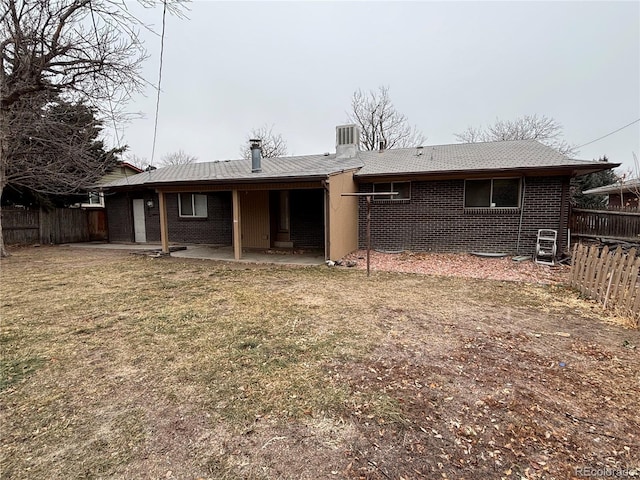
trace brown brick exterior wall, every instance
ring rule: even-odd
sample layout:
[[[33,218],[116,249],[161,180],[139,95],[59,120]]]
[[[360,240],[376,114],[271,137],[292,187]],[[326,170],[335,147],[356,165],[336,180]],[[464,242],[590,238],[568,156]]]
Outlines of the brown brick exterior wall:
[[[169,229],[169,241],[176,242],[223,245],[231,245],[233,224],[231,192],[212,192],[207,194],[207,218],[185,218],[179,216],[178,203],[178,194],[166,194],[167,208],[167,217]]]
[[[160,231],[160,219],[158,195],[154,192],[148,191],[143,196],[145,204],[145,226],[147,242],[161,242]],[[149,208],[146,203],[151,199],[153,202],[153,207]]]
[[[232,205],[230,192],[213,192],[207,194],[207,218],[185,218],[179,216],[178,203],[178,194],[166,194],[167,210],[167,217],[169,228],[169,242],[176,242],[227,245],[232,245]],[[109,195],[105,198],[107,213],[109,233],[109,240],[115,242],[133,242],[133,223],[132,200],[136,198],[143,198],[145,202],[145,225],[147,242],[160,242],[160,224],[158,195],[153,190],[128,194],[124,193]],[[154,204],[152,208],[146,207],[147,200],[153,200]]]
[[[464,180],[447,180],[443,181],[417,181],[411,183],[411,199],[403,202],[384,201],[372,202],[372,248],[389,251],[408,250],[414,251],[461,252],[477,251],[515,254],[517,249],[518,226],[520,221],[521,210],[517,208],[505,210],[493,209],[463,209]],[[541,228],[551,228],[559,231],[559,253],[563,250],[566,241],[568,210],[568,177],[532,177],[526,179],[524,206],[519,254],[534,254],[537,230]],[[366,201],[361,197],[359,215],[359,239],[360,247],[366,246]],[[372,183],[360,184],[360,192],[372,192]]]
[[[107,214],[108,234],[109,241],[114,242],[133,242],[133,219],[131,199],[130,194],[120,193],[105,193],[105,206]]]

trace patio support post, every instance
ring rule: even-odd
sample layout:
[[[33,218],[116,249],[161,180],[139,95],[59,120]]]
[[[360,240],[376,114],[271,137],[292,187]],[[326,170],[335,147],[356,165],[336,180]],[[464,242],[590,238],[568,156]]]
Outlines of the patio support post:
[[[367,267],[367,276],[370,277],[370,261],[371,239],[371,201],[372,197],[369,195],[366,196],[367,214],[366,239],[367,243],[367,255],[366,259]]]
[[[162,254],[169,254],[168,224],[167,219],[166,200],[164,191],[158,191],[159,202],[160,220],[160,229],[162,249]]]
[[[240,206],[239,193],[237,189],[232,190],[232,199],[233,221],[233,240],[234,260],[240,260],[242,254],[241,231],[241,221]]]

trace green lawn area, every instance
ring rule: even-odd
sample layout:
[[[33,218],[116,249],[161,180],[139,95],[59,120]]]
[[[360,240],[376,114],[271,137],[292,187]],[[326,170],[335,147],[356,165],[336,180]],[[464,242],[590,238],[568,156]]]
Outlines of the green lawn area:
[[[17,249],[0,264],[2,279],[0,338],[0,478],[24,479],[57,478],[293,479],[338,478],[392,479],[427,478],[571,478],[577,467],[640,469],[640,333],[623,327],[572,291],[559,286],[376,272],[369,279],[360,271],[322,267],[273,267],[171,258],[154,259],[120,252],[53,247]]]

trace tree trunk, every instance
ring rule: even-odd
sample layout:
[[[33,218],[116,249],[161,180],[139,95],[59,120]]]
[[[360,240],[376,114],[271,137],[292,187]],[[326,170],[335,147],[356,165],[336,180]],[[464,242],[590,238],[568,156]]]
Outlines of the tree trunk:
[[[7,160],[6,153],[6,147],[7,145],[5,135],[6,137],[6,120],[5,111],[0,109],[0,258],[6,257],[10,256],[5,247],[2,226],[2,211],[1,202],[3,190],[6,184],[6,172],[5,167]]]
[[[4,235],[2,235],[2,205],[0,202],[0,258],[8,257],[9,256],[9,252],[7,252],[7,250],[4,245]],[[0,186],[0,198],[2,198],[2,186]]]

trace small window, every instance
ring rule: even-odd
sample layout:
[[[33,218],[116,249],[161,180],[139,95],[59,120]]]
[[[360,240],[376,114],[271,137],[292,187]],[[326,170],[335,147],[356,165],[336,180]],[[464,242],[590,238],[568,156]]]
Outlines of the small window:
[[[467,208],[515,208],[519,207],[520,188],[520,179],[516,178],[510,178],[506,179],[497,179],[465,180],[465,195],[464,206]]]
[[[207,218],[207,196],[202,194],[191,194],[181,193],[178,200],[179,208],[179,217],[188,217]]]
[[[374,200],[410,200],[410,182],[388,182],[386,183],[374,183],[373,188],[374,193],[379,192],[397,192],[397,195],[380,196],[378,195],[374,196]]]
[[[89,192],[81,204],[82,207],[104,207],[104,194],[99,192]]]

